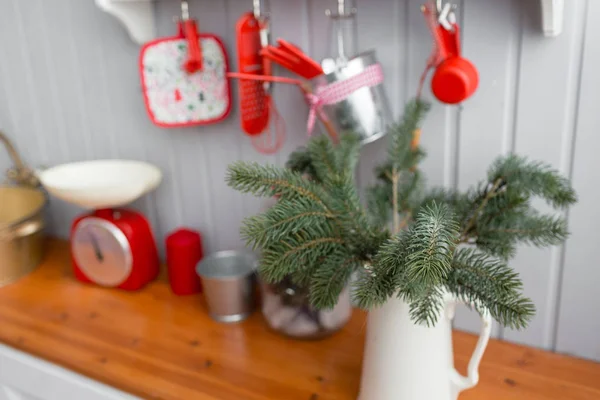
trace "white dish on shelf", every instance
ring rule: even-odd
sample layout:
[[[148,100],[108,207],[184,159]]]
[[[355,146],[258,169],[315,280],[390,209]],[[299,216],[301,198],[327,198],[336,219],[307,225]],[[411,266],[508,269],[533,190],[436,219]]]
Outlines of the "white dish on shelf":
[[[87,209],[114,208],[128,204],[156,188],[162,180],[162,172],[154,165],[140,161],[126,160],[93,160],[64,164],[47,169],[37,173],[42,184],[49,193],[60,199]]]

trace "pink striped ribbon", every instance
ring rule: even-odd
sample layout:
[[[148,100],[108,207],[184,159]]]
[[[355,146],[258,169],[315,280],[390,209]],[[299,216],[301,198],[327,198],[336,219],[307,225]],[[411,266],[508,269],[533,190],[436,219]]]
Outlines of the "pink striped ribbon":
[[[329,84],[317,87],[314,93],[305,95],[310,108],[307,125],[309,136],[313,130],[317,114],[324,120],[328,120],[327,119],[321,107],[337,103],[344,100],[357,90],[366,87],[372,87],[382,83],[384,78],[382,68],[380,64],[373,64],[364,69],[361,73],[347,79]]]

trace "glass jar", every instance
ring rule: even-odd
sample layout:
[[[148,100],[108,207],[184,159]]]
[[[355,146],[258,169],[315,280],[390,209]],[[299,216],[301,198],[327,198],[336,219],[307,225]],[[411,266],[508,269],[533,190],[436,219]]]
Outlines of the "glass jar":
[[[318,310],[310,306],[309,302],[308,289],[295,284],[287,277],[282,282],[275,284],[268,284],[261,281],[262,297],[262,313],[270,328],[286,336],[301,339],[319,339],[330,335],[341,329],[350,319],[352,312],[351,296],[349,287],[345,288],[340,295],[338,302],[333,309],[323,310]]]

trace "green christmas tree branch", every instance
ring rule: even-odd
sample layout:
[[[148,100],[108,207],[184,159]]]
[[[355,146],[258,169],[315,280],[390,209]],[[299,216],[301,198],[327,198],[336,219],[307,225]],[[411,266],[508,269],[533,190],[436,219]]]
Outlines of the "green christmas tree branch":
[[[278,196],[278,203],[264,213],[245,219],[242,232],[249,245],[262,252],[260,272],[269,283],[290,279],[308,287],[307,293],[312,304],[319,308],[332,307],[356,270],[359,274],[353,293],[360,307],[369,308],[383,304],[391,297],[398,296],[410,304],[410,316],[416,323],[435,324],[441,310],[444,293],[448,292],[482,312],[488,312],[503,325],[518,329],[526,326],[535,312],[532,301],[522,295],[522,283],[517,273],[507,264],[520,243],[543,247],[559,244],[568,236],[566,222],[561,215],[539,214],[532,205],[533,198],[541,198],[559,212],[576,202],[576,195],[569,181],[548,165],[514,155],[501,156],[492,163],[484,179],[466,192],[438,189],[425,192],[423,176],[418,167],[425,154],[413,138],[430,106],[420,101],[411,101],[406,105],[403,119],[389,129],[390,143],[386,159],[375,170],[377,181],[367,192],[367,208],[361,203],[354,182],[355,169],[359,154],[360,139],[354,134],[343,135],[336,147],[325,137],[313,137],[306,147],[291,154],[286,168],[237,162],[228,169],[227,183],[236,190],[265,197]]]

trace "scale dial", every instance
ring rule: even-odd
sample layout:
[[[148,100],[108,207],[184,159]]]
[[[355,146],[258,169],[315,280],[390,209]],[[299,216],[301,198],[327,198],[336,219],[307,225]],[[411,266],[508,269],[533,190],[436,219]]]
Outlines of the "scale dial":
[[[103,219],[94,217],[87,217],[78,223],[71,238],[71,248],[75,263],[90,280],[99,285],[110,287],[117,287],[130,276],[133,262],[131,248],[125,235],[116,225]]]

